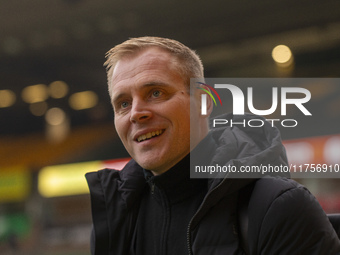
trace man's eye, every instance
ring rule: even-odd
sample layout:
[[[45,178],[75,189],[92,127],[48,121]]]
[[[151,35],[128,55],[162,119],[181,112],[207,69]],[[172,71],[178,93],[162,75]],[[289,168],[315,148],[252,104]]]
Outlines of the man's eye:
[[[157,97],[161,96],[162,93],[158,90],[156,90],[152,92],[152,96],[157,98]]]
[[[121,104],[121,108],[127,108],[129,105],[129,103],[127,102],[122,102]]]

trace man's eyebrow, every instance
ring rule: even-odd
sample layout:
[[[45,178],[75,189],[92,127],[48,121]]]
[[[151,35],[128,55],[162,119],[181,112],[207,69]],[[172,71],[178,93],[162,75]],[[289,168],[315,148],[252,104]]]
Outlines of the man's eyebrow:
[[[128,93],[121,93],[117,95],[112,98],[112,103],[116,102],[121,98],[125,97],[127,94]]]
[[[159,81],[152,81],[150,82],[144,83],[144,84],[140,86],[140,89],[151,87],[159,87],[157,86],[164,87],[170,87],[171,85],[167,83]],[[124,93],[121,93],[113,97],[112,102],[116,102],[117,101],[121,98],[125,97],[128,93],[122,92]]]
[[[172,86],[170,84],[159,81],[151,81],[153,82],[148,82],[144,84],[140,87],[144,88],[142,87],[147,87],[162,86],[168,87]]]

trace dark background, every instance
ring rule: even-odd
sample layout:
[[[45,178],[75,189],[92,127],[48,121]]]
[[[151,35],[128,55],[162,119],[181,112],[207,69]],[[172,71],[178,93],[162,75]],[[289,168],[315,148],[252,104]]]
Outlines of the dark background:
[[[114,131],[112,109],[107,91],[105,70],[103,66],[106,52],[115,45],[131,37],[146,36],[160,36],[178,40],[197,51],[203,60],[206,77],[261,78],[339,78],[340,71],[340,1],[295,0],[277,1],[262,0],[254,1],[241,0],[237,1],[167,0],[162,1],[148,0],[143,1],[129,0],[1,0],[0,5],[0,90],[12,90],[15,96],[15,103],[9,107],[0,108],[0,254],[68,255],[89,254],[89,238],[91,227],[90,204],[88,194],[73,194],[49,198],[42,195],[39,189],[39,176],[47,166],[97,160],[102,161],[128,156]],[[296,160],[310,157],[305,148],[315,153],[315,158],[323,162],[323,149],[327,141],[331,141],[332,158],[340,158],[340,84],[312,84],[308,87],[313,97],[306,107],[314,116],[310,118],[302,118],[297,111],[289,110],[290,118],[301,120],[301,128],[283,132],[283,139],[288,141]],[[44,102],[48,109],[58,107],[64,112],[68,120],[64,127],[62,135],[57,135],[45,121],[45,115],[35,116],[31,113],[29,104],[23,101],[22,92],[28,85],[43,84],[48,86],[55,81],[64,81],[69,87],[68,93],[61,99],[48,97]],[[339,185],[338,179],[320,179],[301,180],[316,195],[326,212],[340,212]],[[90,90],[98,96],[98,103],[89,109],[75,110],[70,107],[69,101],[73,94]],[[294,61],[291,66],[284,68],[276,65],[271,55],[273,48],[281,44],[287,45],[293,53]],[[26,187],[24,196],[13,200],[11,187]],[[268,101],[268,89],[256,93],[259,104]],[[83,182],[83,172],[80,177]]]
[[[6,135],[21,134],[44,130],[44,118],[32,116],[28,109],[28,105],[21,100],[21,91],[27,86],[35,84],[47,84],[60,79],[69,85],[69,92],[66,98],[56,100],[51,98],[47,99],[49,107],[56,106],[61,107],[71,118],[72,126],[85,125],[94,121],[112,121],[113,116],[107,93],[105,72],[103,65],[105,53],[113,46],[131,37],[147,35],[169,37],[180,41],[194,49],[200,54],[205,65],[205,77],[339,77],[340,49],[340,1],[291,0],[285,1],[159,1],[149,0],[140,2],[128,0],[124,1],[101,0],[97,1],[81,0],[57,0],[53,1],[33,0],[10,1],[6,0],[0,2],[0,89],[12,89],[18,97],[13,107],[0,109],[0,134]],[[76,112],[70,109],[67,98],[74,93],[91,89],[98,94],[100,103],[93,109]],[[279,44],[284,44],[290,47],[294,55],[294,68],[288,72],[278,70],[271,56],[272,49]],[[325,94],[318,104],[326,107],[332,101],[339,100],[339,89]],[[95,111],[101,111],[101,117],[96,116]]]

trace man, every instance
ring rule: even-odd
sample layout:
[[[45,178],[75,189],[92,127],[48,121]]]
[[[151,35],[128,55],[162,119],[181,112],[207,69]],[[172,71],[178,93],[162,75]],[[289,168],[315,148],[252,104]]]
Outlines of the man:
[[[208,115],[200,115],[200,98],[203,90],[198,89],[190,93],[190,78],[203,78],[203,67],[197,54],[177,41],[154,37],[143,37],[131,39],[111,49],[107,55],[108,84],[115,115],[115,126],[118,134],[125,147],[133,159],[120,171],[106,169],[86,175],[90,187],[94,228],[92,235],[92,254],[177,254],[264,254],[338,254],[340,250],[339,241],[328,219],[315,199],[305,188],[291,180],[275,176],[258,179],[236,179],[227,174],[224,178],[208,179],[190,179],[190,154],[199,159],[205,157],[211,162],[227,165],[252,165],[261,163],[274,165],[287,164],[285,152],[278,131],[269,125],[257,129],[237,128],[227,127],[209,131],[208,116],[212,109],[212,102],[208,101]],[[227,116],[238,120],[235,116]],[[195,124],[190,127],[190,121]],[[244,222],[249,222],[245,228]]]

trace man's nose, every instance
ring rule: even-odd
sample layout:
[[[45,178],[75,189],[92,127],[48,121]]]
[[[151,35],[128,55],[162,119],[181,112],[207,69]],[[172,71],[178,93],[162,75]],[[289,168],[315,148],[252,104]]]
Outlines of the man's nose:
[[[130,119],[131,122],[142,122],[147,120],[151,118],[152,114],[152,112],[150,109],[150,108],[147,103],[142,100],[134,100],[132,104]]]

